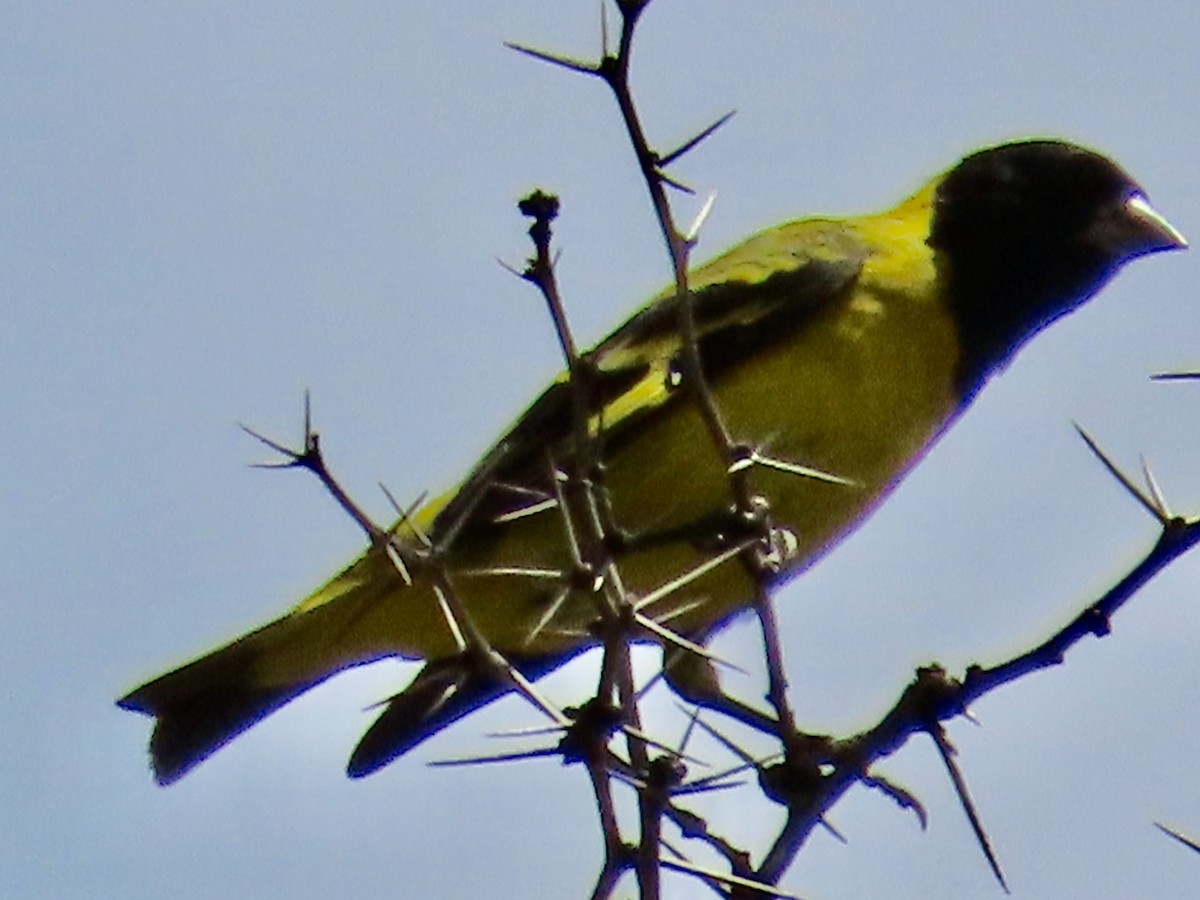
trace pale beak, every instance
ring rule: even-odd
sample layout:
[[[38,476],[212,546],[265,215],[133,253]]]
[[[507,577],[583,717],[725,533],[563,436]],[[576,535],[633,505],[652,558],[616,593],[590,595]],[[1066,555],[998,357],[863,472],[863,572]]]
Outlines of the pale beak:
[[[1188,248],[1188,242],[1180,232],[1150,204],[1144,194],[1134,192],[1125,201],[1123,209],[1127,225],[1121,231],[1118,247],[1128,258],[1162,251]]]

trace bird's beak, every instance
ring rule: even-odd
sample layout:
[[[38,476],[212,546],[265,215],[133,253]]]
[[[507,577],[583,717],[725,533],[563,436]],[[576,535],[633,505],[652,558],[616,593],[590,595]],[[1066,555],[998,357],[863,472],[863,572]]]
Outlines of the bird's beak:
[[[1106,215],[1102,215],[1095,224],[1093,234],[1098,241],[1116,256],[1125,259],[1168,250],[1186,249],[1189,243],[1180,232],[1150,204],[1144,194],[1137,192],[1128,196],[1120,206]]]
[[[1189,241],[1152,206],[1143,194],[1135,193],[1126,200],[1125,209],[1128,216],[1139,227],[1146,240],[1145,248],[1141,252],[1145,253],[1176,249],[1186,249]]]

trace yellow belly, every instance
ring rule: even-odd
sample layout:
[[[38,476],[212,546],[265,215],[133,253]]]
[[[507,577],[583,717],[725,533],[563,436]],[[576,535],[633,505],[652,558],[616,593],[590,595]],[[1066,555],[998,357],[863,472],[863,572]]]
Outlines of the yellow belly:
[[[802,569],[855,527],[941,432],[958,407],[953,381],[957,358],[951,323],[937,305],[858,291],[849,303],[829,310],[798,342],[781,344],[749,366],[725,374],[715,395],[734,438],[757,447],[764,455],[825,470],[855,482],[851,487],[758,467],[753,475],[754,488],[769,500],[775,521],[790,530],[797,541],[788,569]],[[556,607],[551,620],[530,640],[535,625],[561,596],[562,584],[549,578],[511,574],[511,567],[566,571],[570,564],[561,512],[553,509],[513,522],[486,542],[472,544],[469,530],[448,560],[454,583],[476,623],[501,651],[556,654],[578,643],[596,617],[594,599],[577,592]],[[730,506],[728,481],[708,435],[691,404],[677,403],[606,460],[606,485],[618,525],[634,535],[666,531]],[[701,632],[753,601],[753,587],[739,562],[732,560],[650,608],[655,616],[683,633]],[[681,541],[630,553],[619,560],[624,585],[634,595],[644,595],[709,558],[713,552]],[[423,656],[451,652],[451,644],[412,630],[413,650]]]

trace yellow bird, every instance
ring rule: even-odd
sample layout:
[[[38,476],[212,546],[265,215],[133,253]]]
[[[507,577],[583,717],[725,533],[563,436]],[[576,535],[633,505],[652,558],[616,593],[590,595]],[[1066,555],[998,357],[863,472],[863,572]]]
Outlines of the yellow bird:
[[[795,541],[781,578],[805,569],[859,525],[1023,344],[1041,329],[1086,301],[1125,263],[1138,256],[1187,246],[1126,172],[1098,153],[1064,142],[1037,139],[977,151],[888,212],[858,218],[796,220],[762,231],[690,274],[703,367],[732,436],[769,458],[838,475],[841,484],[762,465],[752,475],[755,490],[769,499],[772,517]],[[355,777],[372,772],[507,688],[464,667],[426,571],[407,583],[383,547],[374,546],[284,616],[132,691],[118,705],[157,718],[150,747],[155,774],[162,785],[174,781],[235,736],[291,699],[347,668],[394,656],[427,661],[412,683],[389,702],[353,753],[348,772]],[[541,394],[458,488],[421,509],[395,530],[407,542],[459,529],[445,556],[445,571],[470,618],[491,644],[531,677],[542,674],[594,644],[594,598],[570,583],[572,555],[553,487],[550,459],[565,465],[572,457],[572,395],[562,377]],[[712,557],[731,509],[727,473],[682,382],[681,347],[670,290],[651,302],[591,350],[590,420],[604,463],[613,520],[627,537],[616,550],[620,573],[631,595],[643,596]],[[731,559],[642,611],[679,634],[701,639],[754,601],[753,582],[741,562]]]

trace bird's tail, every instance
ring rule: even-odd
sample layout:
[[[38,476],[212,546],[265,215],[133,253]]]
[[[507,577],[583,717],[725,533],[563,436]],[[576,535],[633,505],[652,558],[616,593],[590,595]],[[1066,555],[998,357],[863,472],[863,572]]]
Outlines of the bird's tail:
[[[418,586],[405,585],[384,552],[372,549],[283,617],[139,687],[118,701],[118,706],[157,718],[150,744],[151,763],[159,784],[172,783],[250,726],[339,671],[390,656],[423,656],[405,638],[423,617],[413,609]]]
[[[508,690],[462,662],[432,599],[428,584],[404,582],[385,552],[375,547],[283,617],[139,687],[118,701],[118,706],[156,718],[150,745],[151,765],[160,785],[174,782],[242,732],[293,699],[342,670],[388,657],[425,658],[430,661],[405,690],[388,700],[385,709],[354,750],[348,773],[357,778],[377,770],[441,729]],[[548,658],[511,658],[512,664],[528,677],[538,677],[573,656],[571,652]]]
[[[258,686],[247,674],[246,660],[253,656],[236,643],[143,685],[118,701],[118,707],[156,717],[150,744],[151,765],[159,785],[171,784],[246,729],[288,702],[322,681],[327,675],[276,686]]]

